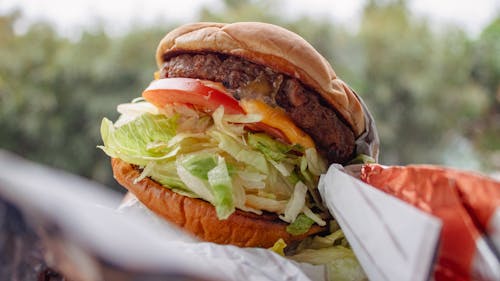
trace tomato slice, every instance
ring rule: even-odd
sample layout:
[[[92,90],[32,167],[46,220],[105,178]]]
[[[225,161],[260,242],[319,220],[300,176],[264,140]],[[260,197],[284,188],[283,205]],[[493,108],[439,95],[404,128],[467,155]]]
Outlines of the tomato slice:
[[[149,102],[160,108],[164,108],[166,104],[180,103],[192,105],[198,109],[207,112],[214,112],[219,106],[223,106],[227,114],[245,114],[245,111],[239,106],[239,102],[237,100],[221,91],[203,84],[201,80],[189,78],[166,78],[162,79],[154,80],[143,93],[142,96]]]

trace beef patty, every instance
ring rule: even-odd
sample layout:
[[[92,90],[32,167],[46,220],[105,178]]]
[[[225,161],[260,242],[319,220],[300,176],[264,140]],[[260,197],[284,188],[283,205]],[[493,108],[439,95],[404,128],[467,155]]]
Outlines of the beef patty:
[[[344,163],[353,157],[355,146],[355,137],[352,130],[332,107],[326,103],[320,95],[305,86],[295,78],[276,72],[267,67],[253,63],[239,57],[210,53],[200,54],[181,54],[167,59],[160,73],[160,78],[177,77],[195,78],[221,82],[225,87],[236,99],[251,98],[260,99],[272,106],[278,106],[284,109],[288,115],[295,123],[299,127],[312,137],[321,153],[326,157],[329,163]]]

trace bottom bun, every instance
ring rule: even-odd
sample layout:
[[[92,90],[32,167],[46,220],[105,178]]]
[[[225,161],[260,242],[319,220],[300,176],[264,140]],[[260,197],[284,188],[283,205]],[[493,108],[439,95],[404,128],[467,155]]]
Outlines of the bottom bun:
[[[203,240],[221,244],[230,244],[242,247],[261,247],[268,248],[273,246],[275,242],[281,238],[288,244],[292,244],[314,234],[322,232],[327,228],[313,225],[307,233],[295,236],[285,231],[288,224],[279,219],[277,215],[268,213],[261,215],[237,210],[225,220],[218,220],[214,206],[203,200],[184,196],[174,192],[149,178],[145,178],[135,183],[133,182],[140,176],[140,171],[133,166],[119,159],[111,159],[114,176],[117,181],[131,192],[146,206],[158,215],[175,224],[192,234]]]

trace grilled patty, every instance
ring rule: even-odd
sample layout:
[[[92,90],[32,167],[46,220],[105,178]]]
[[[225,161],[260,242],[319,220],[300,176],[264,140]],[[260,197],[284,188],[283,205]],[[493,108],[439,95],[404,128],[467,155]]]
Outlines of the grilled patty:
[[[272,106],[278,106],[283,108],[296,125],[310,135],[315,142],[321,154],[325,156],[329,163],[344,163],[353,157],[355,146],[355,137],[353,132],[331,106],[324,102],[321,96],[314,91],[306,87],[296,79],[274,71],[267,67],[253,63],[239,57],[209,53],[200,54],[182,54],[166,59],[160,74],[160,78],[177,77],[188,77],[221,82],[230,93],[237,99],[249,98],[262,100]]]

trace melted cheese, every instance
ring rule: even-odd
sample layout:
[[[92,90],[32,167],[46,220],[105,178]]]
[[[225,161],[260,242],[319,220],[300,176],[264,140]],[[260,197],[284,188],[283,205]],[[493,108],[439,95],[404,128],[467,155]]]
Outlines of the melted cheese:
[[[299,144],[305,148],[314,148],[315,144],[309,135],[308,135],[295,125],[293,121],[282,110],[274,108],[261,101],[257,100],[245,100],[240,100],[240,105],[244,110],[248,114],[260,114],[262,118],[261,122],[265,124],[278,129],[281,130],[288,139],[292,144]]]

